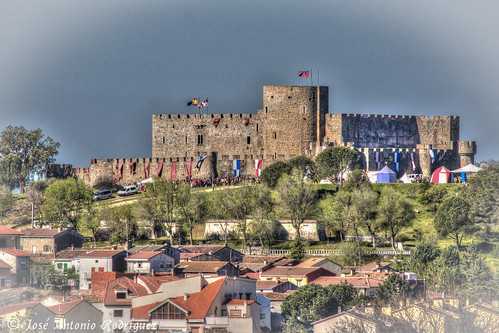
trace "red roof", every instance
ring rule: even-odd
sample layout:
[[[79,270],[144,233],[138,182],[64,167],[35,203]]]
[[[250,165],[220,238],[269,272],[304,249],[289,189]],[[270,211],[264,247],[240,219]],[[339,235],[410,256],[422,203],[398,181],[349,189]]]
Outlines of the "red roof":
[[[129,298],[121,299],[117,299],[115,289],[128,289],[128,296],[134,297],[148,295],[148,293],[145,287],[139,284],[134,282],[130,278],[126,277],[121,277],[117,279],[109,282],[108,282],[104,299],[104,305],[108,306],[111,305],[131,305],[132,300]]]
[[[55,259],[72,259],[77,257],[89,251],[92,251],[92,249],[85,249],[81,248],[83,249],[68,250],[64,250],[57,253]]]
[[[0,315],[3,315],[15,312],[24,310],[28,308],[31,308],[35,306],[40,302],[26,302],[12,305],[0,308]]]
[[[84,301],[80,299],[81,300],[76,300],[59,304],[51,306],[50,306],[45,307],[54,313],[54,314],[59,315],[65,314]]]
[[[163,254],[165,254],[163,252],[155,251],[140,251],[136,253],[127,257],[126,260],[148,260],[158,255]]]
[[[182,261],[176,265],[175,269],[183,273],[216,273],[225,266],[230,263],[226,261]]]
[[[232,299],[228,302],[224,304],[229,305],[243,305],[247,304],[249,305],[254,303],[256,301],[252,300],[246,300],[236,299]]]
[[[25,234],[21,232],[5,226],[1,226],[0,224],[0,235],[23,235]]]
[[[168,275],[153,275],[155,276],[147,275],[142,275],[144,276],[139,276],[138,279],[139,280],[153,293],[155,293],[162,284],[173,281],[180,279],[176,276]]]
[[[217,280],[207,285],[199,292],[191,294],[186,301],[183,296],[175,298],[171,298],[161,302],[157,302],[142,306],[133,308],[131,317],[134,319],[149,319],[149,312],[158,306],[167,302],[171,302],[180,308],[191,313],[186,317],[189,319],[204,319],[206,315],[213,303],[225,281],[225,277]]]
[[[124,251],[120,250],[92,250],[92,251],[80,255],[80,258],[110,258]]]
[[[358,268],[357,271],[358,272],[373,272],[379,269],[387,267],[392,263],[389,262],[372,262]]]
[[[29,257],[30,255],[22,251],[17,249],[6,248],[4,249],[0,249],[0,252],[4,252],[9,254],[13,256],[24,256]]]
[[[2,260],[0,260],[0,269],[2,268],[6,268],[11,269],[13,268]]]

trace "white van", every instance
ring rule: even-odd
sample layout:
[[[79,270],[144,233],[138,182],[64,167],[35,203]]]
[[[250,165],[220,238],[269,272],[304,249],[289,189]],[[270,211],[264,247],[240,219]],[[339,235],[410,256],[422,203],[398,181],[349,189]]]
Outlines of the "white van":
[[[118,196],[125,196],[137,194],[137,187],[134,185],[128,185],[130,186],[126,186],[121,190],[120,190],[117,192]]]

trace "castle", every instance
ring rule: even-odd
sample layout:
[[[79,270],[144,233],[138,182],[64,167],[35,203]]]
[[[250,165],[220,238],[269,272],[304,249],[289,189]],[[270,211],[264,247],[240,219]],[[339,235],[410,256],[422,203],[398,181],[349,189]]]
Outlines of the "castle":
[[[364,168],[369,171],[378,170],[386,165],[395,170],[399,178],[404,172],[417,173],[429,176],[433,170],[442,165],[450,169],[455,169],[473,162],[477,144],[473,141],[459,141],[459,116],[414,116],[347,114],[332,114],[328,113],[329,95],[328,86],[263,86],[263,108],[252,114],[168,114],[152,115],[152,158],[92,159],[89,167],[73,169],[74,175],[92,186],[100,176],[116,176],[121,184],[138,182],[154,175],[167,179],[228,177],[233,175],[234,165],[238,165],[240,177],[255,177],[258,167],[264,168],[277,161],[285,161],[302,155],[313,159],[323,149],[333,146],[346,146],[356,150],[363,155]],[[201,165],[200,170],[195,167]]]

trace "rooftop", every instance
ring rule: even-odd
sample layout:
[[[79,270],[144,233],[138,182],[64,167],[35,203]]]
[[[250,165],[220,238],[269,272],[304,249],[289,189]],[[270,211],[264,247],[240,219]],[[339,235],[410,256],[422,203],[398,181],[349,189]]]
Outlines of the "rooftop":
[[[327,286],[333,284],[341,284],[346,282],[354,287],[359,288],[375,288],[379,287],[383,284],[383,280],[379,280],[365,277],[341,277],[323,276],[316,279],[311,283],[317,284],[323,286]]]
[[[24,235],[24,233],[13,229],[5,226],[1,226],[0,224],[0,235]]]
[[[0,269],[3,268],[11,269],[13,268],[2,260],[0,260]]]
[[[146,288],[138,283],[127,277],[121,277],[115,280],[111,281],[107,283],[106,291],[104,299],[104,305],[108,306],[117,305],[131,305],[132,300],[128,297],[124,299],[118,299],[116,294],[115,289],[127,289],[129,297],[136,297],[141,296],[148,295]]]
[[[184,273],[215,273],[230,262],[224,261],[182,261],[174,267],[177,271],[177,269]]]
[[[110,258],[120,253],[125,252],[121,250],[92,250],[88,252],[80,255],[80,258]]]
[[[309,274],[319,269],[322,269],[319,267],[306,267],[286,266],[277,266],[262,273],[261,272],[261,276],[304,276]]]
[[[28,228],[30,229],[25,229],[23,230],[24,234],[24,237],[53,237],[58,234],[66,231],[69,229],[49,228]]]
[[[50,306],[45,307],[54,313],[54,314],[59,315],[65,314],[71,310],[83,301],[81,298],[80,300],[76,300],[59,304],[51,306]]]
[[[71,250],[64,250],[57,253],[55,259],[72,259],[80,256],[80,255],[90,251],[92,251],[92,249],[88,249],[80,248],[79,249]]]
[[[148,260],[156,256],[164,253],[160,251],[140,251],[127,257],[126,260]]]
[[[0,252],[4,252],[9,254],[13,256],[24,256],[29,257],[30,255],[26,253],[21,250],[17,249],[5,248],[4,249],[0,249]]]
[[[26,302],[12,305],[0,308],[0,316],[3,315],[13,313],[15,312],[24,310],[28,308],[31,308],[37,305],[40,302],[33,301],[35,302]]]

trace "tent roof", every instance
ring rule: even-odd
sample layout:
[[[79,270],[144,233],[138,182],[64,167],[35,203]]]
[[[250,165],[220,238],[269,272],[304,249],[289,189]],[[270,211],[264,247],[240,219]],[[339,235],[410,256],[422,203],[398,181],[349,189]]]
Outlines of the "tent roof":
[[[454,173],[469,172],[477,172],[483,169],[472,164],[465,165],[467,166],[451,171]]]
[[[396,173],[387,166],[385,166],[385,167],[381,169],[378,173],[385,173],[394,174]]]

